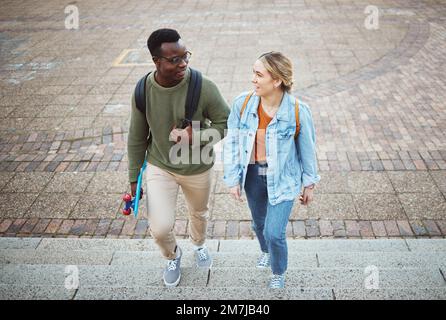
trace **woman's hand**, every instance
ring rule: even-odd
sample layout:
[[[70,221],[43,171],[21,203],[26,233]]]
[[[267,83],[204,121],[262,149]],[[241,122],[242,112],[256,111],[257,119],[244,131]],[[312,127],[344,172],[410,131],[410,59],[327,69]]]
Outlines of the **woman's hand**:
[[[299,199],[302,205],[308,205],[312,200],[313,202],[313,187],[310,188],[306,187],[305,186],[303,193],[300,197]]]
[[[236,186],[230,188],[230,194],[237,200],[241,202],[243,202],[243,200],[241,198],[241,192],[240,185],[236,185]]]

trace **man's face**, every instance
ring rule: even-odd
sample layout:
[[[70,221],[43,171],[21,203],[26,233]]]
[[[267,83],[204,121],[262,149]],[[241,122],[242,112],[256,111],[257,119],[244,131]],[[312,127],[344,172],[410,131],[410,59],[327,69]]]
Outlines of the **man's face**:
[[[176,42],[167,42],[162,44],[160,48],[160,52],[159,56],[153,58],[156,65],[158,71],[163,78],[173,81],[181,81],[185,76],[186,71],[188,62],[183,59],[175,59],[179,60],[177,64],[171,60],[177,57],[186,57],[188,53],[186,48],[181,39]]]

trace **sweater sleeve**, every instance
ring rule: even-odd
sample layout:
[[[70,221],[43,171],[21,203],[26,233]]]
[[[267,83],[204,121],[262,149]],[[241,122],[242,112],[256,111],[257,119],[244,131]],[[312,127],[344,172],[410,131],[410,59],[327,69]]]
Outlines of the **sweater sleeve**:
[[[202,128],[199,130],[193,130],[193,137],[194,141],[200,141],[200,145],[208,144],[206,136],[202,136],[205,130],[213,129],[217,131],[221,139],[220,140],[224,138],[225,132],[227,128],[227,120],[230,112],[228,104],[221,94],[218,88],[212,81],[208,80],[204,89],[205,107],[204,111],[206,118],[210,120],[210,126],[206,128]],[[212,141],[213,146],[219,141]]]
[[[127,149],[128,153],[128,160],[129,182],[136,182],[139,174],[140,169],[144,163],[146,152],[148,146],[149,126],[145,115],[136,108],[135,98],[133,93],[131,103],[131,116],[128,137]]]

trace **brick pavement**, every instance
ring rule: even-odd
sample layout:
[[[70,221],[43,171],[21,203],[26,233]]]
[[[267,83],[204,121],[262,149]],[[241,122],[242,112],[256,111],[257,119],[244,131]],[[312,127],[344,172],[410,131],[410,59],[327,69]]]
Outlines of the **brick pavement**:
[[[446,220],[374,220],[321,220],[309,219],[307,220],[291,220],[287,229],[287,238],[300,239],[330,238],[351,239],[386,238],[446,238]],[[0,219],[0,236],[5,237],[70,237],[93,238],[151,238],[147,219],[138,220],[123,217],[112,220],[108,219],[40,219],[36,218],[24,219]],[[251,220],[211,220],[208,226],[208,239],[254,239],[255,235],[251,227]],[[189,225],[187,219],[177,219],[174,230],[178,239],[189,239]]]
[[[445,88],[446,44],[445,5],[440,3],[421,4],[417,1],[389,1],[377,5],[380,14],[378,30],[369,30],[364,27],[366,1],[344,1],[341,5],[330,1],[269,3],[257,1],[197,3],[182,1],[158,4],[119,0],[108,3],[93,1],[75,3],[80,13],[79,30],[64,29],[64,6],[53,0],[44,3],[3,1],[0,5],[0,88],[0,235],[29,235],[85,237],[147,237],[148,233],[144,214],[138,221],[120,217],[121,194],[127,190],[126,173],[127,166],[126,147],[131,93],[137,80],[152,67],[145,45],[148,33],[161,26],[171,26],[179,30],[193,54],[191,64],[215,81],[229,102],[242,91],[250,89],[250,68],[256,57],[263,51],[281,50],[293,59],[296,71],[295,93],[311,105],[317,133],[317,160],[323,179],[316,193],[316,201],[308,208],[295,208],[287,232],[288,237],[444,237],[446,213],[446,155]],[[221,161],[216,162],[217,173],[210,205],[212,220],[208,228],[209,236],[217,238],[252,238],[248,208],[227,201],[228,195],[220,180]],[[179,198],[176,231],[182,238],[188,234],[184,200]]]

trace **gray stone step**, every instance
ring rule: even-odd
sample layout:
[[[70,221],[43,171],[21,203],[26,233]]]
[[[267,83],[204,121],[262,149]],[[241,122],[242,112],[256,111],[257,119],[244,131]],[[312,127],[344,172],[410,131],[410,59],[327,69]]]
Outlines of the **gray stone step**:
[[[64,287],[66,286],[57,285],[59,286],[48,286],[22,285],[0,284],[0,300],[72,300],[77,290],[69,290]]]
[[[334,268],[339,267],[346,268],[351,267],[364,268],[372,265],[381,268],[422,268],[426,266],[433,268],[446,266],[446,252],[371,252],[323,252],[289,252],[288,263],[289,267],[307,268],[318,267]],[[164,267],[166,262],[158,251],[119,251],[97,250],[80,250],[42,249],[38,250],[30,249],[2,249],[0,253],[0,264],[51,264],[74,265],[114,265],[133,266]],[[251,267],[255,266],[259,253],[227,252],[216,252],[211,250],[214,267]],[[187,267],[195,266],[195,260],[192,251],[183,251],[182,266]]]
[[[89,250],[73,250],[69,251],[40,249],[42,250],[16,249],[9,250],[0,250],[0,264],[51,264],[74,265],[98,265],[145,266],[155,268],[162,268],[166,265],[166,261],[158,251],[111,251]],[[251,253],[247,254],[241,253],[217,252],[210,250],[213,258],[213,267],[254,267],[260,254],[258,253]],[[310,253],[305,252],[289,254],[289,263],[301,267],[317,267],[317,262],[316,253]],[[195,266],[195,258],[192,250],[183,252],[182,267],[191,267]]]
[[[292,299],[319,300],[333,300],[333,290],[330,288],[287,288],[284,290],[272,290],[265,288],[263,291],[258,288],[233,288],[229,287],[221,288],[201,288],[181,286],[174,288],[170,288],[154,286],[136,286],[132,287],[102,286],[90,286],[80,287],[79,290],[67,290],[64,286],[8,285],[0,284],[0,300],[30,300],[41,299],[52,300],[56,299],[69,300],[73,299],[80,300],[184,300],[186,296],[188,300],[243,300],[247,299],[252,300]]]
[[[446,288],[435,288],[409,288],[387,289],[372,290],[360,289],[334,289],[333,292],[336,300],[446,300]]]
[[[331,300],[335,298],[339,300],[366,299],[372,299],[376,300],[385,299],[415,299],[442,300],[446,299],[446,288],[429,288],[417,289],[419,288],[401,289],[360,290],[344,289],[340,290],[329,288],[286,288],[283,290],[273,290],[266,288],[256,288],[222,287],[216,288],[208,287],[204,288],[182,287],[171,288],[149,287],[146,288],[142,287],[121,288],[115,287],[88,287],[79,289],[75,297],[76,300],[93,300],[97,299],[112,300],[158,299],[181,300],[185,298],[193,300],[276,300]]]
[[[446,251],[446,239],[343,239],[288,240],[289,251],[304,251],[317,252],[326,251],[335,252],[377,251],[381,252],[386,251]],[[51,249],[55,250],[59,249],[64,250],[104,250],[159,251],[152,239],[90,239],[68,238],[0,238],[0,249]],[[223,252],[258,251],[259,247],[257,240],[208,240],[207,244],[210,249]],[[187,250],[192,248],[190,240],[178,240],[179,245]]]
[[[158,252],[143,252],[117,251],[114,255],[111,265],[135,265],[157,267],[162,268],[166,265],[166,261],[162,258]],[[260,253],[241,253],[219,252],[214,252],[210,251],[213,259],[213,268],[220,267],[255,267]],[[297,266],[304,268],[317,268],[317,262],[316,253],[304,253],[295,254],[297,253],[290,254],[289,259],[290,265]],[[195,267],[195,258],[192,252],[183,252],[182,266],[191,267]]]
[[[74,265],[107,265],[111,263],[113,256],[113,251],[91,250],[70,250],[70,251],[58,249],[59,250],[43,250],[21,249],[10,249],[6,250],[0,250],[0,264],[51,264]]]
[[[91,266],[83,265],[78,266],[78,277],[80,286],[126,286],[130,285],[153,286],[164,286],[162,279],[162,268],[95,265]],[[36,265],[19,264],[15,265],[0,265],[0,284],[23,285],[48,285],[57,286],[64,285],[67,278],[75,274],[66,266],[62,265]],[[184,286],[206,287],[209,271],[192,268],[182,268],[182,282]]]
[[[42,239],[40,238],[29,238],[4,237],[0,238],[0,249],[34,249],[38,246]]]
[[[313,300],[333,300],[333,290],[329,288],[287,288],[284,290],[273,290],[266,288],[262,289],[256,288],[224,287],[217,288],[213,287],[200,288],[179,286],[175,288],[155,287],[128,287],[124,288],[112,287],[90,287],[80,288],[76,295],[75,299],[83,300],[100,299],[114,300],[119,299],[154,299],[183,300],[186,296],[188,300],[201,300],[205,299],[214,300],[243,300],[247,299],[252,300],[293,299],[298,300],[304,299]]]
[[[142,266],[83,266],[78,267],[79,282],[80,286],[163,286],[162,280],[162,269]],[[182,269],[181,286],[206,287],[266,287],[270,277],[270,271],[252,268],[212,268],[210,271],[187,267]],[[289,268],[287,272],[287,286],[294,287],[317,288],[323,287],[344,288],[363,288],[365,280],[370,274],[362,268]],[[0,284],[25,285],[50,285],[59,286],[64,284],[68,276],[72,274],[62,265],[0,265]],[[418,288],[433,287],[446,288],[446,283],[440,272],[440,269],[418,268],[407,268],[389,269],[379,268],[379,288]]]
[[[103,250],[114,251],[118,250],[125,251],[123,250],[138,251],[154,251],[159,252],[158,246],[154,243],[153,239],[98,239],[64,238],[43,238],[37,248],[37,250],[45,249],[48,250]],[[177,241],[183,250],[192,250],[193,248],[192,241],[180,239]],[[207,240],[206,244],[209,249],[213,251],[217,251],[219,243],[219,240]]]
[[[446,239],[406,239],[407,245],[408,243],[409,250],[413,251],[434,252],[446,252]]]
[[[207,244],[214,258],[214,265],[210,271],[195,268],[192,244],[189,240],[178,240],[179,245],[183,248],[182,277],[179,287],[166,289],[162,280],[162,272],[165,262],[152,239],[120,239],[0,238],[0,299],[184,299],[184,295],[191,299],[334,299],[446,299],[446,239],[431,239],[327,240],[288,240],[289,264],[287,275],[287,289],[279,293],[266,289],[272,271],[255,269],[255,264],[260,251],[257,240],[209,240]],[[376,267],[379,276],[378,280],[379,290],[367,290],[365,284],[371,273],[366,267]],[[66,290],[64,285],[68,278],[73,276],[72,269],[66,268],[77,267],[79,278],[79,290]]]
[[[77,290],[68,290],[63,286],[8,285],[0,284],[0,300],[52,300],[56,299],[67,300],[73,299],[80,300],[165,300],[177,300],[187,298],[191,300],[273,300],[277,299],[308,300],[329,300],[333,299],[342,300],[354,300],[365,299],[379,300],[384,299],[389,300],[400,299],[409,300],[413,299],[422,300],[446,300],[446,288],[406,288],[373,290],[359,289],[309,288],[287,288],[283,290],[274,290],[255,288],[245,288],[233,287],[215,288],[211,287],[201,288],[179,286],[175,288],[148,286],[121,287],[111,286],[104,287],[98,286],[88,286],[82,287]]]
[[[288,240],[288,247],[290,252],[295,251],[302,251],[317,252],[326,251],[333,252],[380,251],[409,251],[409,247],[404,239],[372,239],[368,240],[358,239],[322,239],[318,240]],[[43,238],[39,243],[37,249],[88,250],[120,250],[143,251],[158,251],[158,248],[152,239],[103,239],[55,238]],[[258,252],[259,248],[257,240],[208,240],[207,245],[212,251],[231,252]],[[192,250],[192,245],[189,240],[178,240],[178,244],[185,250]],[[439,250],[446,244],[446,240],[442,239],[437,239],[441,242],[425,242]],[[425,251],[422,244],[413,247],[415,252],[418,248]],[[0,249],[1,243],[4,239],[0,239]],[[417,240],[418,241],[428,241],[426,240]]]
[[[423,252],[418,252],[338,252],[334,253],[328,252],[321,252],[317,253],[318,262],[320,267],[324,267],[328,268],[333,267],[349,267],[364,268],[370,266],[375,266],[381,268],[422,268],[426,267],[433,268],[439,268],[446,265],[446,251],[436,252]]]
[[[288,250],[290,253],[295,252],[323,252],[321,251],[338,252],[377,251],[381,252],[386,251],[396,251],[400,252],[409,251],[408,247],[404,239],[375,239],[371,240],[355,239],[331,239],[309,240],[305,240],[288,240]],[[242,241],[238,240],[220,240],[219,252],[242,252],[259,251],[259,246],[257,240],[246,240]]]
[[[322,287],[345,288],[364,288],[366,278],[369,278],[371,273],[362,268],[328,268],[306,269],[296,269],[290,268],[287,272],[287,285],[293,287],[302,287],[315,288]],[[378,271],[380,288],[416,288],[433,287],[446,288],[446,282],[438,268],[434,269],[424,268],[423,269],[409,268],[388,269],[380,268]],[[265,287],[268,283],[270,273],[263,270],[258,270],[251,268],[216,268],[211,271],[208,286],[213,287],[235,286],[242,287]]]

